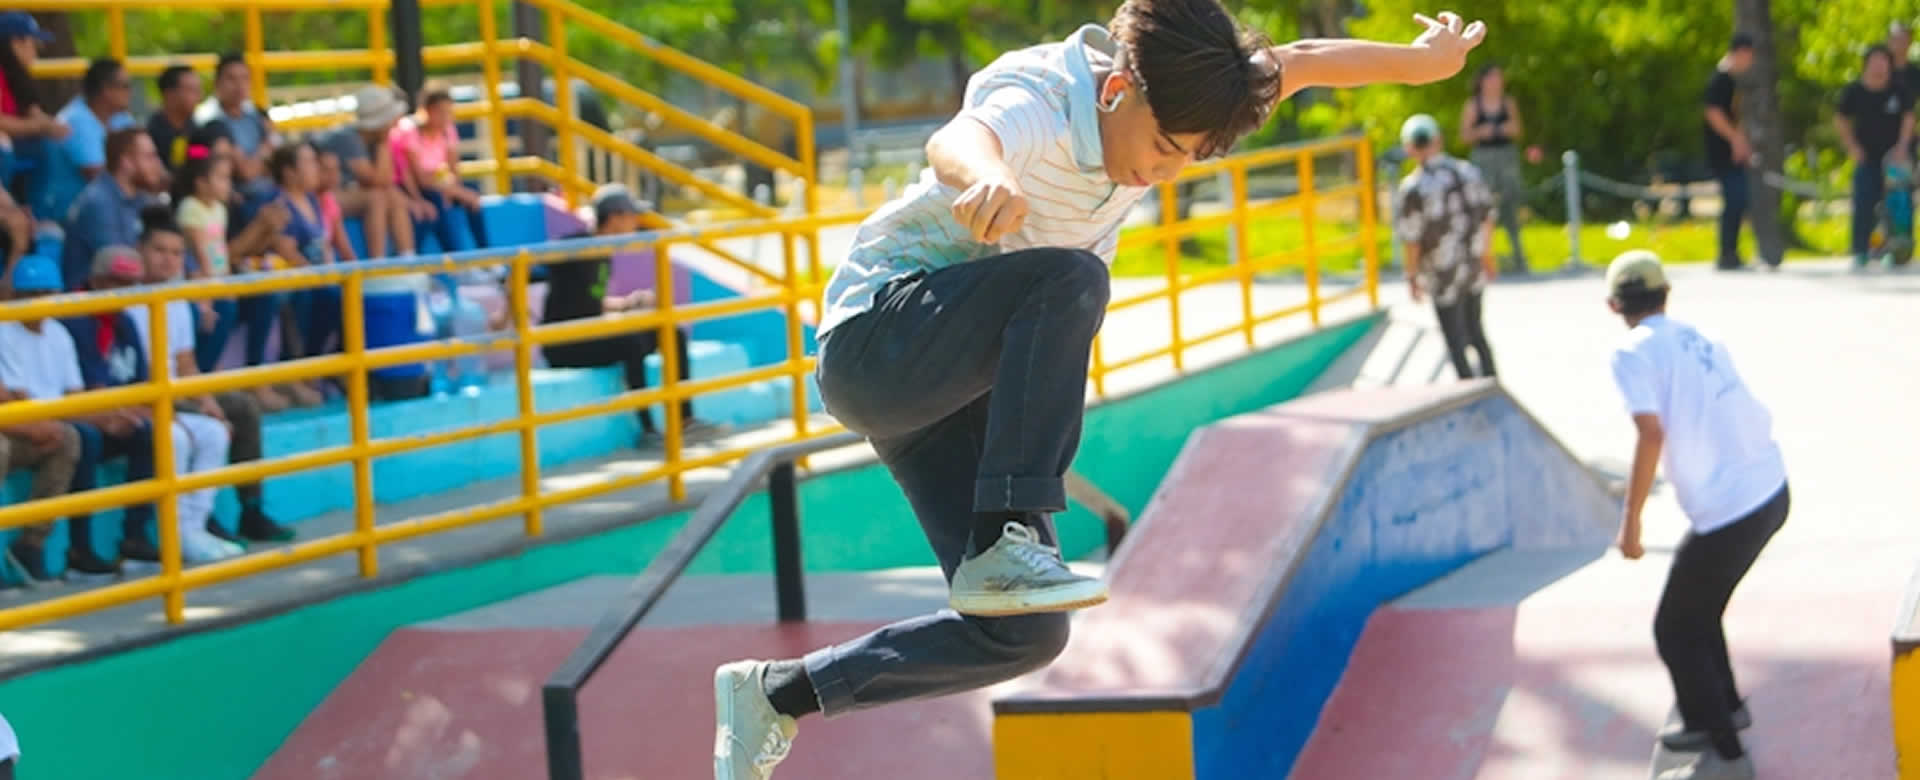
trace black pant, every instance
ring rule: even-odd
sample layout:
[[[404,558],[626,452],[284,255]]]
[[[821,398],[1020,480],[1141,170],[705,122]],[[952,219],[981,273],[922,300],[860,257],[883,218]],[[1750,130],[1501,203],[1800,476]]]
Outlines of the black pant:
[[[1690,531],[1678,546],[1654,622],[1657,649],[1672,678],[1678,708],[1687,730],[1716,733],[1723,739],[1734,732],[1730,716],[1741,704],[1728,653],[1722,618],[1731,594],[1787,518],[1791,497],[1785,484],[1769,501],[1734,523],[1701,536]]]
[[[1885,152],[1866,155],[1862,162],[1856,163],[1852,178],[1851,207],[1851,249],[1856,258],[1865,258],[1871,249],[1871,236],[1878,222],[1881,202],[1885,195],[1885,173],[1878,161],[1885,157]]]
[[[1746,215],[1750,194],[1746,168],[1737,166],[1716,171],[1723,203],[1718,228],[1719,257],[1716,264],[1721,268],[1734,268],[1742,265],[1738,249],[1740,227]]]
[[[1459,378],[1491,377],[1496,374],[1490,347],[1482,325],[1481,309],[1482,297],[1481,292],[1468,292],[1452,305],[1435,304],[1435,309],[1449,355]],[[1466,350],[1470,345],[1477,352],[1480,371],[1476,375],[1468,361]]]
[[[825,406],[847,427],[868,437],[912,507],[948,580],[969,551],[983,548],[981,532],[1016,514],[1026,516],[1043,541],[1054,544],[1054,530],[1046,515],[1066,508],[1063,478],[1079,445],[1090,349],[1110,299],[1106,265],[1090,252],[1033,248],[895,280],[876,293],[872,309],[836,326],[822,343],[817,374]],[[992,618],[942,611],[889,625],[860,638],[810,653],[805,664],[827,716],[892,702],[977,689],[1024,674],[1050,662],[1066,645],[1070,620],[1061,612]]]
[[[648,383],[644,359],[658,349],[658,331],[649,329],[599,339],[546,346],[544,351],[548,364],[558,368],[594,368],[621,363],[624,367],[626,387],[631,390],[646,388]],[[679,380],[686,381],[691,377],[687,332],[676,328],[677,374]],[[641,427],[644,432],[658,432],[649,407],[641,407],[638,412]],[[681,401],[681,420],[693,419],[691,400]]]

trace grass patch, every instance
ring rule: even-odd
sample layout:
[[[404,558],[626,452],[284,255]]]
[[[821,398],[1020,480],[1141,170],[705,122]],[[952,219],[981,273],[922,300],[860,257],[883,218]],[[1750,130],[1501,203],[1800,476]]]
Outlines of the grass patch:
[[[1717,223],[1712,220],[1692,220],[1678,223],[1636,223],[1624,239],[1609,237],[1605,225],[1584,225],[1580,233],[1581,255],[1588,264],[1603,264],[1622,251],[1639,248],[1653,250],[1668,262],[1693,263],[1711,261],[1717,253]],[[1564,224],[1538,223],[1523,225],[1522,242],[1531,268],[1544,271],[1561,268],[1570,251]],[[1255,258],[1301,248],[1306,244],[1301,220],[1282,217],[1259,220],[1251,226],[1250,252]],[[1790,251],[1788,257],[1838,255],[1846,244],[1848,226],[1844,216],[1802,220],[1798,227],[1815,249]],[[1203,272],[1227,265],[1227,236],[1223,229],[1190,236],[1190,250],[1178,261],[1183,273]],[[1167,271],[1164,244],[1157,244],[1122,248],[1113,265],[1113,276],[1164,276]],[[1361,252],[1351,248],[1321,253],[1320,270],[1331,273],[1352,272],[1360,268]],[[1322,220],[1315,223],[1316,242],[1323,244],[1349,239],[1358,229],[1352,220]],[[1376,229],[1376,248],[1383,263],[1391,258],[1388,229],[1383,225]],[[1505,231],[1498,231],[1495,240],[1495,253],[1503,255],[1510,251]],[[1751,258],[1755,252],[1750,234],[1742,237],[1742,254]],[[1299,261],[1261,268],[1265,272],[1301,267]],[[1123,235],[1151,227],[1135,227],[1123,231]]]

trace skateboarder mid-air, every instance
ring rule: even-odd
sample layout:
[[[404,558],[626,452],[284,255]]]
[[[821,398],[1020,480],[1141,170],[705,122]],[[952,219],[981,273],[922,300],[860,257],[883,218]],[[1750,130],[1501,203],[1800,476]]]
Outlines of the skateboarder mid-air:
[[[1665,749],[1695,754],[1683,765],[1660,774],[1658,780],[1742,780],[1754,777],[1754,767],[1736,732],[1752,723],[1735,683],[1721,618],[1733,591],[1787,517],[1790,499],[1782,451],[1772,436],[1770,413],[1738,375],[1725,348],[1688,324],[1666,317],[1669,284],[1660,260],[1650,251],[1630,251],[1613,260],[1606,275],[1610,307],[1631,329],[1612,355],[1612,372],[1638,434],[1618,546],[1625,558],[1641,558],[1641,512],[1652,486],[1657,464],[1662,464],[1691,527],[1677,547],[1653,625],[1658,652],[1671,677],[1681,721],[1659,734]]]
[[[1107,27],[1085,25],[1064,41],[1006,53],[970,79],[961,112],[929,140],[927,175],[865,220],[825,291],[817,378],[826,407],[848,428],[866,436],[908,500],[950,584],[950,610],[909,619],[796,659],[732,662],[716,670],[715,774],[719,780],[764,780],[787,754],[800,717],[817,712],[831,717],[881,705],[978,689],[1043,667],[1067,642],[1068,611],[1105,601],[1105,583],[1072,573],[1062,560],[1049,516],[1066,508],[1063,480],[1079,442],[1090,350],[1109,302],[1108,270],[1125,216],[1153,185],[1171,180],[1188,162],[1222,155],[1266,121],[1277,102],[1304,88],[1428,83],[1455,75],[1486,30],[1451,13],[1418,18],[1427,28],[1410,44],[1318,39],[1274,46],[1239,26],[1218,0],[1126,0]]]

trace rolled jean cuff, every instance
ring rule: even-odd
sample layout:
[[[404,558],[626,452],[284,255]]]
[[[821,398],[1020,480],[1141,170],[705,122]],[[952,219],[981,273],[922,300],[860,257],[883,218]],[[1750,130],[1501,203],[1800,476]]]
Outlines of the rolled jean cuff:
[[[829,719],[857,710],[854,694],[849,683],[834,667],[837,656],[838,645],[830,645],[815,650],[805,655],[801,660],[821,707],[820,714]]]
[[[1025,477],[1004,476],[1000,477],[982,477],[976,481],[974,512],[1063,512],[1066,508],[1066,498],[1063,479],[1053,477]]]

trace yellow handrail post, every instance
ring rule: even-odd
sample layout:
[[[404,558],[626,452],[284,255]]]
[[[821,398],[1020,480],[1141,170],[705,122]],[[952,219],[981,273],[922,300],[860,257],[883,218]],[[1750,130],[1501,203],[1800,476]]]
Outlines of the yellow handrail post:
[[[109,55],[122,62],[126,62],[129,54],[126,32],[125,8],[119,6],[114,6],[108,9],[108,19]]]
[[[1308,299],[1308,312],[1313,327],[1321,325],[1319,281],[1320,261],[1316,248],[1314,160],[1313,151],[1302,152],[1298,161],[1297,172],[1300,182],[1299,188],[1303,231],[1303,246],[1306,258],[1305,275]]]
[[[532,379],[535,346],[531,337],[531,313],[527,301],[532,261],[530,253],[523,250],[515,254],[511,268],[509,304],[516,338],[515,361],[518,402],[520,446],[522,493],[528,504],[524,517],[525,533],[531,537],[543,534],[543,511],[538,499],[541,491],[538,437],[538,427],[533,422],[536,406]]]
[[[1181,336],[1181,318],[1180,303],[1181,285],[1179,264],[1180,260],[1180,239],[1169,232],[1164,239],[1169,315],[1169,337],[1170,355],[1174,371],[1178,373],[1183,372],[1183,356],[1184,346]],[[1173,182],[1164,182],[1160,186],[1161,226],[1170,228],[1178,222],[1178,188]]]
[[[155,501],[155,529],[159,544],[161,578],[166,585],[163,597],[164,613],[168,623],[176,625],[184,621],[184,589],[181,584],[182,556],[178,509],[174,444],[172,435],[174,403],[167,337],[167,306],[165,300],[148,303],[150,354],[155,357],[149,369],[149,379],[160,391],[151,404],[151,430],[153,437],[153,478],[166,489]]]
[[[805,184],[805,190],[802,194],[805,213],[810,216],[817,214],[818,206],[817,182],[819,173],[816,159],[815,136],[812,113],[808,111],[800,115],[796,121],[796,135],[800,162],[805,171],[804,175],[800,177]],[[849,149],[852,149],[852,139],[848,139]],[[850,159],[849,166],[853,165]]]
[[[266,68],[264,36],[261,10],[257,7],[247,7],[244,16],[244,57],[249,67],[252,99],[258,111],[264,115],[270,106]]]
[[[579,169],[576,153],[573,128],[575,123],[571,72],[567,41],[567,8],[553,4],[547,6],[545,12],[548,23],[548,45],[554,54],[548,64],[554,83],[555,96],[554,101],[558,117],[555,123],[553,142],[556,148],[556,160],[560,167],[570,173]],[[561,186],[562,195],[569,209],[579,204],[575,188],[568,182]],[[674,342],[666,341],[662,345],[669,347]],[[663,355],[671,350],[663,347]]]
[[[384,54],[388,52],[385,8],[368,8],[368,51],[378,54]],[[386,58],[382,57],[372,67],[371,81],[376,84],[384,86],[391,84],[391,69]]]
[[[378,575],[378,543],[374,535],[376,507],[372,484],[370,444],[370,400],[365,321],[364,274],[352,273],[344,281],[342,288],[342,351],[354,361],[354,368],[346,375],[352,461],[355,531],[360,541],[357,546],[359,572],[362,577],[370,579]]]
[[[664,455],[670,500],[677,503],[686,499],[684,476],[678,468],[682,458],[683,433],[678,394],[679,355],[677,330],[679,325],[674,314],[675,308],[671,243],[662,239],[655,244],[655,295],[657,308],[663,315],[659,328],[658,353],[661,358],[661,386],[664,393]]]
[[[792,417],[796,436],[805,436],[807,429],[807,397],[805,363],[799,304],[800,291],[803,286],[799,276],[794,233],[783,231],[783,271],[787,333],[788,361],[791,379]]]
[[[1104,334],[1096,334],[1091,351],[1091,365],[1089,371],[1089,378],[1093,384],[1094,394],[1098,397],[1104,398],[1106,394],[1104,382],[1106,370],[1104,364],[1102,345],[1104,338]]]
[[[1243,333],[1246,346],[1250,349],[1255,345],[1255,321],[1252,291],[1253,269],[1249,235],[1247,169],[1245,164],[1234,166],[1231,170],[1232,199],[1234,234],[1234,252],[1236,263],[1239,267],[1238,277],[1240,284],[1243,319]]]
[[[485,48],[484,73],[486,96],[489,106],[489,126],[490,144],[494,159],[494,172],[496,192],[503,195],[512,193],[512,181],[508,163],[505,107],[498,87],[502,77],[500,63],[497,23],[494,0],[480,0],[480,30],[481,44]]]
[[[1379,253],[1377,243],[1377,227],[1378,191],[1376,166],[1370,137],[1363,135],[1359,141],[1358,164],[1360,183],[1361,240],[1363,253],[1365,281],[1370,308],[1378,309],[1379,305]]]

